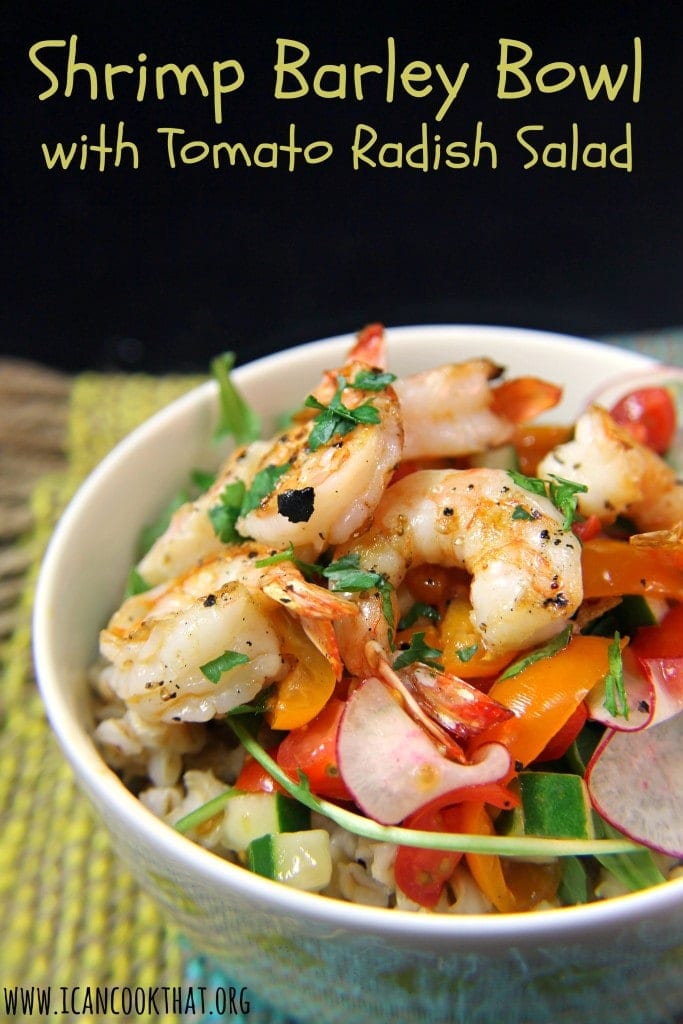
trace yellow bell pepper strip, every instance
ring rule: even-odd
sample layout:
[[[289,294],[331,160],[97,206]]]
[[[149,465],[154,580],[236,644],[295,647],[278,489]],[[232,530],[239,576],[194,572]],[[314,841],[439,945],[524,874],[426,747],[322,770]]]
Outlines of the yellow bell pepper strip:
[[[483,644],[481,635],[476,631],[471,618],[472,605],[466,596],[456,596],[449,602],[438,628],[438,633],[435,638],[435,646],[442,650],[442,662],[446,671],[463,679],[488,679],[499,674],[512,660],[514,653],[495,656],[489,654]]]
[[[266,713],[266,719],[273,730],[293,730],[308,723],[320,712],[333,694],[336,683],[335,671],[330,663],[298,627],[293,625],[283,628],[283,653],[292,658],[293,666],[284,678],[276,684],[276,691]]]
[[[518,908],[516,897],[507,884],[503,871],[500,857],[495,855],[471,853],[467,852],[465,856],[468,867],[475,881],[485,896],[500,913],[515,912]],[[493,823],[483,803],[471,801],[462,803],[458,809],[461,829],[463,833],[483,835],[496,835]]]
[[[585,599],[627,595],[639,595],[683,600],[683,548],[647,546],[606,537],[597,537],[584,543],[582,550],[582,568]]]
[[[571,638],[566,646],[551,656],[535,661],[512,677],[498,679],[489,690],[489,696],[513,711],[514,717],[491,727],[476,738],[477,748],[488,742],[499,742],[506,746],[516,764],[523,766],[529,765],[542,753],[551,739],[563,728],[591,689],[605,677],[609,670],[609,648],[613,640],[607,637],[577,635]]]

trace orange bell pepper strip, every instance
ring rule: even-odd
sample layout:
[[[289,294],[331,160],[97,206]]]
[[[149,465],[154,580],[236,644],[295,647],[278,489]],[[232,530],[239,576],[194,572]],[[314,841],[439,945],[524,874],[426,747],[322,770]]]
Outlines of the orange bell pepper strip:
[[[508,749],[515,764],[525,766],[534,761],[544,750],[549,742],[567,722],[592,688],[604,678],[609,670],[608,650],[613,640],[607,637],[577,635],[571,638],[567,646],[551,656],[533,662],[514,676],[497,680],[489,690],[489,696],[514,712],[514,717],[488,728],[476,738],[476,746],[480,747],[487,742],[500,742]]]
[[[491,408],[494,413],[507,419],[514,424],[523,423],[556,406],[562,397],[562,387],[536,377],[519,377],[504,382],[491,389]]]
[[[476,883],[487,898],[499,912],[513,912],[518,909],[516,897],[508,885],[504,876],[500,857],[489,854],[466,853],[465,858],[470,872]],[[471,801],[462,804],[458,807],[461,831],[466,834],[495,835],[493,823],[483,803]]]
[[[573,427],[546,424],[526,424],[517,427],[513,436],[512,441],[516,451],[520,470],[524,475],[535,476],[538,464],[545,455],[560,444],[566,443],[572,436]]]
[[[683,600],[683,548],[648,546],[606,537],[597,537],[583,543],[582,552],[582,566],[584,595],[585,599],[628,595],[639,595]]]

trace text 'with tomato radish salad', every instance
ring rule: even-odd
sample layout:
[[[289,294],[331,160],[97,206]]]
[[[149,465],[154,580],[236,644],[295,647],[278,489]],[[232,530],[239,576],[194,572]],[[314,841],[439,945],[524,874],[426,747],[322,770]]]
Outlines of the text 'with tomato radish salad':
[[[97,723],[94,736],[107,761],[152,812],[215,854],[291,886],[374,906],[449,913],[519,912],[588,902],[661,883],[680,872],[683,844],[683,490],[676,477],[679,370],[649,372],[609,406],[598,397],[570,426],[533,422],[560,402],[561,387],[533,377],[506,378],[496,363],[482,357],[397,379],[387,362],[383,327],[372,324],[360,332],[343,366],[323,373],[274,437],[261,439],[259,422],[232,382],[230,354],[213,361],[222,413],[217,433],[232,433],[237,447],[214,477],[198,473],[145,535],[123,602],[100,634],[100,659],[91,672]]]

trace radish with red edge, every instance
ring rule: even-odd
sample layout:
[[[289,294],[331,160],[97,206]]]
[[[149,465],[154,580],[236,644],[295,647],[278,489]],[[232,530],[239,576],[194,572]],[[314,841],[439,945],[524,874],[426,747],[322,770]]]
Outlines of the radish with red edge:
[[[512,761],[505,747],[497,743],[486,744],[477,753],[477,760],[468,764],[456,763],[443,756],[420,726],[404,711],[400,704],[379,679],[370,676],[350,697],[339,727],[337,743],[337,762],[341,776],[360,809],[375,821],[385,824],[396,824],[430,801],[452,790],[499,781],[509,773]]]
[[[585,777],[592,803],[600,815],[622,834],[653,849],[675,857],[683,857],[683,786],[683,715],[678,715],[652,728],[633,733],[609,731],[598,746],[589,763]]]
[[[654,681],[644,670],[630,647],[622,652],[624,689],[628,714],[612,714],[605,705],[606,686],[604,681],[597,685],[587,696],[585,701],[590,719],[617,731],[634,732],[645,728],[653,723],[656,710],[667,703],[666,697],[660,700]],[[672,714],[682,709],[678,707]]]
[[[604,706],[605,685],[596,686],[586,699],[591,718],[619,731],[633,731],[661,723],[683,711],[683,605],[672,606],[658,624],[638,627],[630,644],[622,653],[624,686],[629,712],[628,717],[611,715]]]

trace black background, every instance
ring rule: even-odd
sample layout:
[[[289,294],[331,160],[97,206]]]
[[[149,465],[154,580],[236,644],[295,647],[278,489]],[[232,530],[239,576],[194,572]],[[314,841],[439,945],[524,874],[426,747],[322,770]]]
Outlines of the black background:
[[[0,329],[2,351],[72,369],[204,370],[215,352],[234,348],[240,360],[311,339],[358,328],[364,323],[468,322],[514,324],[592,336],[683,324],[681,61],[683,17],[671,3],[362,3],[123,3],[14,3],[3,7],[3,242],[6,253]],[[278,36],[297,40],[311,47],[310,69],[322,64],[385,63],[388,36],[395,38],[399,68],[412,59],[442,64],[452,77],[463,60],[471,64],[460,95],[440,124],[433,119],[443,94],[419,100],[398,92],[388,105],[379,75],[363,100],[275,100],[273,66]],[[101,70],[106,62],[139,65],[138,53],[145,52],[148,66],[194,63],[209,77],[213,60],[239,59],[247,77],[242,89],[224,99],[224,122],[215,124],[211,101],[197,94],[158,100],[150,88],[142,103],[124,78],[114,101],[90,99],[82,74],[70,98],[63,95],[64,49],[42,52],[61,79],[59,95],[40,101],[48,80],[28,60],[28,49],[38,41],[78,35],[78,58]],[[589,67],[633,65],[633,36],[643,39],[642,100],[632,103],[631,79],[615,101],[587,100],[580,87],[506,102],[496,97],[500,37],[522,40],[533,48],[530,71],[555,60]],[[375,126],[382,141],[418,142],[422,120],[445,141],[472,138],[478,120],[498,151],[498,169],[486,162],[463,170],[351,169],[350,144],[357,122]],[[187,140],[260,142],[284,141],[292,122],[302,143],[328,138],[335,146],[333,158],[317,166],[215,169],[206,162],[170,169],[157,126],[183,127]],[[542,142],[567,140],[574,120],[584,142],[623,143],[625,121],[632,122],[634,170],[522,168],[529,155],[514,140],[519,126],[543,123]],[[101,122],[112,136],[120,120],[139,150],[140,168],[88,165],[85,170],[47,170],[40,143],[94,141]]]

